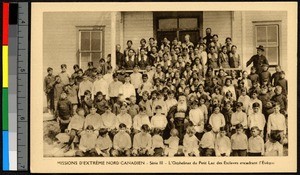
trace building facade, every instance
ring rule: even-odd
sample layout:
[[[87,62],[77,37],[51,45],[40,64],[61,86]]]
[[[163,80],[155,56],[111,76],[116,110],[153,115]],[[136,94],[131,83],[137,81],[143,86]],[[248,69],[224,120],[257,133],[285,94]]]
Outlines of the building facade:
[[[265,55],[269,60],[271,67],[275,65],[279,65],[287,72],[287,12],[283,11],[201,11],[197,12],[80,12],[44,13],[43,42],[43,56],[44,74],[45,76],[47,67],[54,67],[54,73],[60,72],[60,64],[66,63],[71,74],[73,64],[78,64],[85,69],[88,61],[93,61],[96,66],[100,58],[106,58],[107,54],[112,54],[112,64],[115,65],[115,57],[114,50],[116,44],[120,44],[123,50],[126,46],[127,40],[133,40],[133,48],[138,49],[140,40],[144,37],[147,41],[151,37],[157,38],[158,42],[165,36],[170,40],[177,37],[182,41],[185,34],[189,34],[193,42],[197,42],[199,37],[205,36],[205,28],[212,28],[212,34],[218,34],[220,43],[225,43],[226,37],[232,37],[232,43],[238,47],[238,52],[241,56],[244,68],[249,58],[256,53],[256,47],[261,44],[266,48]]]

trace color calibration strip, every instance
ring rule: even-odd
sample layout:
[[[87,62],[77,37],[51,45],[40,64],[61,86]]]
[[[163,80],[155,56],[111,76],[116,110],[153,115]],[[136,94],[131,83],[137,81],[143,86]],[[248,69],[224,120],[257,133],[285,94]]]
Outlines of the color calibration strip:
[[[17,126],[18,128],[17,119],[17,104],[18,106],[17,97],[17,70],[18,42],[18,8],[18,4],[16,3],[10,3],[9,6],[9,35],[8,33],[9,38],[8,61],[8,75],[9,73],[8,81],[9,85],[8,92],[8,110],[9,116],[8,120],[9,130],[8,128],[9,134],[9,163],[10,161],[9,168],[11,170],[17,170]]]
[[[2,160],[3,164],[3,170],[8,172],[9,168],[9,133],[8,128],[9,130],[8,121],[8,110],[9,112],[8,105],[8,54],[8,50],[9,20],[9,3],[3,3],[2,26],[3,27],[2,34],[2,74],[3,78],[2,85],[2,126],[3,152],[3,156]]]

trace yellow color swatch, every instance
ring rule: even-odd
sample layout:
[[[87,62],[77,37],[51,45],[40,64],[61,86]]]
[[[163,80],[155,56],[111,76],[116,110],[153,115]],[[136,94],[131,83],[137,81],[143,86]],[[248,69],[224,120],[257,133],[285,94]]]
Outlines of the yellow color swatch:
[[[3,86],[4,88],[8,88],[8,46],[2,46],[2,67],[3,73],[2,71],[3,77]]]

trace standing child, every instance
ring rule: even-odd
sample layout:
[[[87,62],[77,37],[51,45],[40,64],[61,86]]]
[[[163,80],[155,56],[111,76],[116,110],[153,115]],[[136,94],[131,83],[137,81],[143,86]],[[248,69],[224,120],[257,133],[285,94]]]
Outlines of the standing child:
[[[286,115],[287,109],[287,98],[286,96],[282,94],[282,87],[280,86],[276,86],[274,92],[275,90],[275,94],[271,99],[271,101],[276,102],[280,104],[280,112],[285,115]]]
[[[58,75],[61,79],[61,80],[64,85],[69,84],[70,76],[66,71],[67,69],[67,65],[66,64],[62,64],[61,67],[61,71]]]
[[[70,84],[69,84],[65,86],[65,91],[67,94],[68,98],[72,104],[74,112],[75,112],[78,106],[78,95],[77,97],[78,91],[78,87],[75,83],[74,79],[70,79]]]
[[[280,143],[282,143],[282,141],[284,138],[286,134],[286,128],[287,130],[286,123],[286,119],[284,115],[280,113],[280,105],[279,103],[275,103],[274,106],[274,113],[273,113],[268,117],[267,128],[267,136],[269,136],[273,133],[277,133],[281,138]]]
[[[270,138],[265,144],[265,156],[283,156],[283,145],[279,143],[281,139],[280,134],[278,133],[273,132],[272,134],[271,132]]]
[[[116,157],[117,156],[130,156],[131,152],[130,149],[132,146],[132,144],[130,136],[126,131],[126,125],[122,123],[119,126],[119,131],[114,137],[113,141],[113,145],[112,156]]]
[[[260,156],[264,155],[264,143],[263,139],[260,135],[260,129],[256,126],[255,126],[251,128],[251,136],[248,141],[248,156]]]
[[[136,95],[135,91],[135,87],[130,83],[130,77],[127,73],[125,76],[125,80],[124,84],[120,87],[119,92],[119,94],[121,94],[123,99],[130,98],[128,97],[134,96]]]
[[[253,113],[249,114],[248,119],[248,127],[251,128],[255,126],[257,126],[261,132],[260,136],[263,138],[264,128],[266,123],[265,116],[261,113],[260,108],[260,104],[256,102],[252,105]]]
[[[49,113],[53,114],[54,112],[54,90],[55,80],[55,76],[53,74],[53,69],[50,67],[48,67],[47,70],[48,74],[47,75],[44,79],[44,91],[46,95],[47,101],[47,105],[48,113]]]
[[[230,68],[229,62],[229,58],[227,54],[227,48],[226,46],[222,46],[222,52],[219,53],[219,64],[221,68]]]
[[[136,103],[136,98],[135,96],[131,96],[129,100],[130,100],[129,103],[129,108],[128,110],[129,116],[130,114],[133,119],[135,115],[136,116],[139,112],[139,107]]]
[[[96,144],[95,149],[97,153],[100,157],[109,157],[110,155],[110,151],[112,147],[112,142],[108,134],[108,130],[104,128],[101,128],[99,131],[99,136],[96,141]]]
[[[83,80],[84,81],[80,82],[79,87],[78,96],[80,100],[80,102],[81,104],[84,98],[86,96],[84,95],[87,90],[90,92],[92,92],[93,87],[93,83],[89,80],[87,75],[84,75],[82,76]]]
[[[244,126],[241,124],[237,124],[236,127],[236,133],[231,136],[232,155],[233,156],[247,156],[248,140],[246,134],[244,134],[243,129],[244,131]]]
[[[221,127],[224,127],[226,123],[225,124],[225,119],[223,114],[221,113],[220,112],[220,106],[218,105],[214,105],[213,108],[213,113],[210,117],[209,119],[209,123],[212,127],[213,132],[217,135],[218,134]]]
[[[153,129],[157,128],[161,130],[161,131],[165,131],[164,130],[168,122],[166,116],[160,113],[162,113],[162,107],[159,105],[157,105],[155,109],[156,109],[156,113],[151,119],[151,126]]]
[[[209,124],[207,124],[205,128],[206,131],[203,136],[200,142],[201,154],[201,156],[214,156],[215,154],[215,135],[212,129],[212,126]]]
[[[121,83],[118,79],[118,75],[119,74],[115,73],[113,75],[113,81],[109,84],[108,91],[108,97],[109,95],[111,105],[115,104],[117,101],[117,100],[119,93],[119,89],[122,85],[122,81]]]
[[[271,82],[271,80],[272,76],[270,72],[268,71],[269,65],[267,64],[263,64],[262,70],[259,75],[260,77],[260,83],[262,84],[264,80],[267,80],[270,84]]]
[[[261,106],[262,108],[262,104],[261,100],[258,99],[258,91],[254,90],[255,91],[252,91],[250,95],[251,95],[251,97],[249,101],[248,110],[247,108],[247,113],[249,116],[252,112],[253,114],[253,105],[254,103],[258,103],[258,104],[260,108],[259,107],[259,112],[262,112]]]
[[[231,148],[231,143],[229,137],[226,136],[226,128],[224,127],[220,127],[220,132],[217,136],[215,146],[215,152],[217,157],[223,156],[222,157],[226,156],[226,157],[230,156]]]
[[[57,104],[57,109],[56,114],[57,120],[59,123],[62,134],[66,130],[69,124],[70,120],[70,119],[73,115],[73,109],[72,104],[67,98],[67,96],[65,92],[62,92],[61,95],[60,99]]]
[[[195,135],[196,130],[192,127],[188,127],[187,130],[183,140],[184,152],[185,156],[196,156],[196,157],[200,156],[199,149],[199,141],[197,137]]]
[[[151,135],[149,133],[150,128],[149,127],[147,124],[143,124],[141,128],[141,132],[138,133],[134,135],[133,144],[133,149],[132,154],[135,156],[146,156],[150,155],[152,144]]]
[[[219,68],[218,58],[218,54],[216,52],[215,47],[211,46],[209,50],[210,51],[207,56],[208,58],[207,62],[208,68],[212,68],[214,69]]]
[[[206,124],[208,120],[208,109],[206,104],[204,103],[206,103],[206,99],[202,97],[200,97],[199,100],[199,108],[203,111],[204,115],[204,123]]]
[[[256,73],[256,69],[253,65],[251,68],[251,71],[249,75],[248,74],[248,79],[251,80],[252,85],[254,82],[260,82],[260,78],[258,74]]]
[[[139,103],[139,106],[143,106],[145,107],[147,112],[146,112],[149,117],[152,117],[153,113],[152,112],[152,104],[149,99],[149,93],[148,91],[144,91],[142,94],[142,99]]]
[[[204,130],[205,118],[204,113],[201,108],[198,107],[198,101],[194,101],[192,104],[192,108],[189,113],[189,119],[195,131],[195,134],[198,139],[201,140]]]
[[[242,107],[243,112],[247,113],[250,101],[250,97],[247,95],[247,91],[246,88],[242,88],[241,90],[241,94],[238,99],[238,102],[241,102],[243,105],[243,109]]]
[[[231,117],[232,130],[232,134],[236,133],[237,125],[242,125],[243,127],[243,129],[247,129],[248,125],[247,124],[247,117],[246,113],[242,111],[243,107],[243,104],[241,102],[237,102],[236,107],[236,112],[233,113]]]
[[[61,78],[57,75],[56,77],[55,75],[54,91],[54,112],[58,111],[57,110],[57,108],[58,102],[61,96],[61,94],[63,91],[64,84],[61,82]]]
[[[169,139],[168,139],[163,142],[169,146],[165,149],[165,155],[170,156],[168,157],[173,157],[178,151],[179,143],[178,130],[174,128],[170,131],[170,135],[171,135]]]
[[[286,79],[285,78],[285,72],[283,71],[280,72],[280,77],[275,85],[276,86],[281,86],[282,88],[282,94],[286,96],[287,96],[288,92],[288,83]]]
[[[233,45],[231,47],[231,52],[229,54],[229,63],[231,68],[237,68],[241,67],[241,61],[240,56],[237,52],[237,46]]]

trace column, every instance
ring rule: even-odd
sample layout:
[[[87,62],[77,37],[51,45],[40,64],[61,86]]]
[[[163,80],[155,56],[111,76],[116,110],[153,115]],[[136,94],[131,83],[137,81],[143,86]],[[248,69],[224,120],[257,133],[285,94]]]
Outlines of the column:
[[[116,50],[115,52],[116,48],[116,26],[117,12],[111,12],[111,63],[113,70],[115,69],[116,65]]]

